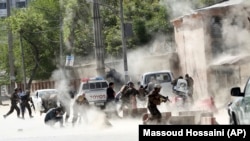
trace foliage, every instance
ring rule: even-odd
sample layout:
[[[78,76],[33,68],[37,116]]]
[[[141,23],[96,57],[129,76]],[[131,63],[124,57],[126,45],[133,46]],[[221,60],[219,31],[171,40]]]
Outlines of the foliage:
[[[0,21],[3,32],[0,33],[0,38],[6,42],[7,28],[9,24],[13,33],[13,46],[15,65],[15,72],[17,81],[21,82],[23,77],[21,45],[21,39],[24,53],[25,69],[27,77],[32,81],[34,79],[46,79],[50,78],[52,73],[60,65],[60,47],[62,47],[63,53],[63,58],[67,55],[73,54],[80,65],[85,58],[94,58],[93,54],[94,50],[93,20],[92,15],[92,1],[86,0],[36,0],[30,2],[28,7],[23,9],[14,9],[11,16]],[[124,16],[124,23],[132,23],[133,36],[128,38],[127,43],[129,49],[133,49],[138,48],[150,42],[156,34],[173,35],[173,29],[170,19],[171,12],[168,6],[162,5],[159,0],[124,0],[123,4]],[[106,56],[115,56],[122,57],[121,34],[121,27],[119,11],[119,0],[105,0],[100,4],[100,8],[102,24],[102,29],[105,51]],[[2,50],[0,69],[6,72],[6,76],[9,75],[8,48],[7,44],[0,44]],[[198,1],[193,1],[197,8],[212,4],[214,2],[218,2],[215,0],[196,0]],[[63,41],[59,40],[61,35],[63,36]],[[8,77],[6,79],[8,82]]]

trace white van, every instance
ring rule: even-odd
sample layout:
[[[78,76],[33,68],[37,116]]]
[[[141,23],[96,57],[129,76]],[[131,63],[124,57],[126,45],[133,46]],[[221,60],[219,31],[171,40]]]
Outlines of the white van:
[[[160,93],[164,96],[170,96],[172,93],[172,87],[171,83],[173,80],[174,79],[173,76],[172,72],[169,70],[163,70],[159,71],[147,72],[143,74],[142,75],[138,84],[143,86],[143,87],[147,86],[153,76],[154,80],[155,79],[158,84],[161,84],[162,88],[161,92]]]
[[[93,77],[91,78],[86,78],[82,79],[80,86],[79,85],[78,95],[85,94],[85,96],[89,103],[93,103],[97,106],[101,107],[101,108],[105,106],[107,98],[106,90],[108,87],[108,81],[101,77]]]

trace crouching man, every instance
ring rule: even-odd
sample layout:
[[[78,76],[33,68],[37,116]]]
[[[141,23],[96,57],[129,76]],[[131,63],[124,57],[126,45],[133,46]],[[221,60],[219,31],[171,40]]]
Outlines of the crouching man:
[[[44,121],[46,125],[52,126],[56,125],[54,124],[58,122],[60,123],[60,127],[63,127],[63,115],[64,113],[62,108],[60,107],[55,107],[57,108],[52,108],[46,113]]]
[[[157,124],[160,124],[161,122],[162,116],[160,112],[157,107],[159,105],[163,102],[165,102],[169,101],[168,97],[165,97],[163,96],[159,93],[162,87],[160,86],[162,85],[156,84],[155,83],[154,89],[149,93],[148,98],[148,103],[147,107],[151,115],[144,121],[144,124],[148,124],[146,123],[149,122],[156,121]]]

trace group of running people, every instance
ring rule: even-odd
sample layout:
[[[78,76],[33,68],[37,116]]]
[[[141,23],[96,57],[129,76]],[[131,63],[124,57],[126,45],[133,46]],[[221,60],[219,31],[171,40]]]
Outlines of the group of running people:
[[[152,81],[145,87],[139,86],[137,90],[133,82],[130,81],[123,85],[117,93],[114,89],[115,82],[110,82],[106,92],[107,98],[106,109],[111,108],[116,112],[119,117],[118,112],[123,110],[124,108],[128,108],[131,112],[131,116],[134,116],[133,109],[137,108],[137,100],[143,101],[147,104],[146,106],[149,112],[150,112],[150,116],[144,121],[146,123],[150,121],[154,121],[161,122],[161,117],[162,117],[161,113],[158,109],[157,106],[164,102],[169,101],[168,97],[161,95],[160,93],[162,86],[156,82]],[[68,120],[71,114],[70,111],[71,107],[73,110],[73,115],[71,123],[74,125],[83,118],[87,120],[86,116],[86,112],[90,106],[90,105],[84,94],[71,97],[66,101],[60,101],[60,98],[56,97],[58,99],[53,102],[60,102],[59,107],[57,104],[46,111],[46,114],[44,120],[45,124],[49,125],[53,125],[57,122],[59,122],[62,128],[64,124],[64,116],[65,114],[65,122],[69,122]],[[34,104],[30,95],[30,91],[23,92],[20,88],[16,88],[12,94],[10,98],[11,100],[11,104],[10,109],[8,113],[4,115],[4,119],[11,114],[15,109],[19,118],[24,118],[25,109],[27,108],[30,117],[33,118],[31,107],[35,108]],[[180,83],[185,82],[189,88],[187,94],[192,97],[193,90],[193,80],[187,73],[184,80],[183,76],[172,81],[173,89],[174,93],[179,94],[177,87],[179,87]],[[69,103],[73,98],[73,108]],[[120,106],[117,112],[116,109],[118,102]]]
[[[30,118],[34,118],[33,117],[31,108],[32,106],[35,111],[35,106],[33,102],[31,97],[30,96],[30,91],[28,90],[24,91],[20,88],[15,88],[13,93],[11,94],[10,99],[11,103],[10,110],[2,117],[6,118],[16,110],[17,114],[17,117],[20,118],[24,119],[25,117],[24,115],[26,110],[24,109],[27,109],[29,114]]]

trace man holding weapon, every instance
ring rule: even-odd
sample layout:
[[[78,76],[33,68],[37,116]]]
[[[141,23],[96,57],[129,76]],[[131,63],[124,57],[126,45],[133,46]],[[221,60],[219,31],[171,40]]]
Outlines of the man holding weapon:
[[[23,120],[24,118],[25,108],[27,108],[29,113],[30,118],[33,118],[31,108],[32,106],[34,111],[35,111],[35,106],[31,97],[30,96],[30,91],[28,90],[26,90],[25,94],[21,96],[21,105],[20,103],[21,107],[21,111]],[[29,101],[31,103],[31,107],[29,103]]]
[[[148,121],[154,121],[155,119],[158,124],[162,122],[161,121],[162,116],[160,112],[157,107],[157,105],[159,105],[163,102],[171,101],[167,98],[169,97],[166,97],[160,94],[159,93],[161,89],[162,88],[160,84],[155,84],[154,87],[154,89],[149,93],[148,98],[148,103],[147,107],[151,115],[144,121],[145,125]]]

